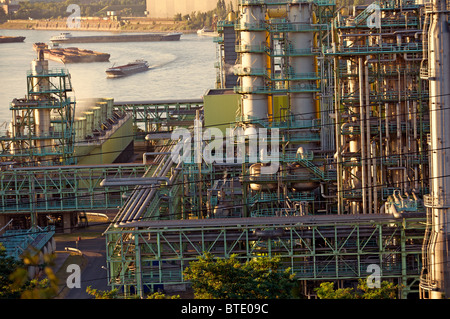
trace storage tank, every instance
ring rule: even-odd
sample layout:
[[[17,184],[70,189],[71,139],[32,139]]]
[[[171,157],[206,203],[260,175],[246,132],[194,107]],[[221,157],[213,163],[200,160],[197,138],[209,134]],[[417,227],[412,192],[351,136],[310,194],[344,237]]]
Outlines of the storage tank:
[[[93,129],[99,129],[101,126],[102,120],[101,122],[102,116],[102,108],[98,106],[96,106],[92,108],[92,112],[94,113],[93,125]]]
[[[92,136],[93,130],[94,112],[90,111],[86,111],[88,112],[83,112],[84,116],[86,119],[86,136]]]
[[[96,106],[100,107],[101,111],[101,113],[100,124],[105,122],[108,117],[108,103],[106,101],[96,102]]]
[[[302,181],[296,182],[291,184],[292,189],[295,191],[311,191],[317,189],[320,185],[319,181],[314,181],[309,178],[307,178],[307,176],[311,176],[311,172],[306,168],[302,166],[298,163],[292,163],[288,165],[288,174],[297,177],[300,181],[300,179],[304,179],[304,181]]]
[[[85,139],[86,135],[86,117],[80,117],[76,118],[74,123],[75,131],[75,141],[78,142],[82,141]]]
[[[271,174],[269,175],[262,175],[261,172],[261,167],[265,164],[261,163],[256,163],[252,165],[251,165],[249,169],[249,180],[255,182],[250,184],[250,188],[255,191],[259,191],[264,190],[266,191],[271,190],[275,190],[277,186],[276,180],[272,183],[267,183],[267,180],[271,178],[276,179],[276,175]]]
[[[108,119],[112,117],[114,104],[114,98],[104,98],[103,101],[105,101],[107,103],[106,118]]]

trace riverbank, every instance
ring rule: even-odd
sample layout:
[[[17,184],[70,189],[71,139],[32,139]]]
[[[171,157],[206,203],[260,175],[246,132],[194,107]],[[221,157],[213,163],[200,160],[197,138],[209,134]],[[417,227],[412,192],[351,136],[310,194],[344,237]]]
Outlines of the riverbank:
[[[194,33],[198,30],[190,30],[185,22],[169,20],[155,20],[143,18],[137,19],[124,19],[119,21],[98,19],[99,18],[93,18],[91,19],[86,19],[81,21],[80,26],[75,29],[81,31],[101,31],[124,32],[173,32]],[[19,30],[50,30],[71,31],[76,30],[73,28],[68,28],[66,19],[56,19],[52,20],[44,19],[42,20],[10,20],[0,25],[0,29]]]

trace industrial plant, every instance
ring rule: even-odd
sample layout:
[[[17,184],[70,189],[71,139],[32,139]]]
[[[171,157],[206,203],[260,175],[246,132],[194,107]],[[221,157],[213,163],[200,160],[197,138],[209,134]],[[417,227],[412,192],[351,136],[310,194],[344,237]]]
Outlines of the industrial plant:
[[[144,295],[158,290],[181,291],[188,289],[190,284],[183,276],[184,269],[206,252],[220,258],[235,256],[243,262],[260,257],[279,257],[282,266],[294,273],[303,296],[315,299],[315,289],[321,282],[332,281],[340,288],[354,286],[377,270],[382,280],[400,285],[399,298],[441,299],[450,297],[450,281],[448,247],[449,174],[450,122],[450,57],[449,4],[444,0],[381,0],[348,8],[337,7],[335,0],[239,0],[236,10],[218,23],[216,81],[201,99],[154,101],[119,102],[110,97],[74,102],[69,73],[65,69],[50,70],[40,50],[27,75],[27,96],[11,101],[12,120],[7,136],[0,137],[1,178],[0,183],[0,228],[6,235],[19,231],[7,229],[13,224],[22,228],[23,240],[0,240],[15,257],[33,242],[38,249],[51,250],[51,235],[59,228],[67,231],[76,226],[85,211],[117,210],[117,214],[104,233],[109,287],[118,289],[125,295]],[[33,227],[44,229],[38,236],[31,236]]]

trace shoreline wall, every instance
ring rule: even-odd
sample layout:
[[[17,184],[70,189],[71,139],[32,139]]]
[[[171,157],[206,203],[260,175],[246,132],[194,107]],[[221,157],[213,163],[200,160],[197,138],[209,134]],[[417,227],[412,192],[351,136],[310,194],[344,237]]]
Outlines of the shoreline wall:
[[[137,20],[137,22],[130,22],[126,20],[119,21],[94,19],[90,20],[82,20],[79,28],[67,28],[67,19],[60,19],[56,20],[10,20],[0,25],[0,29],[9,29],[42,30],[79,31],[102,31],[125,32],[172,32],[195,33],[197,30],[183,30],[183,24],[172,21],[157,21],[159,22]]]

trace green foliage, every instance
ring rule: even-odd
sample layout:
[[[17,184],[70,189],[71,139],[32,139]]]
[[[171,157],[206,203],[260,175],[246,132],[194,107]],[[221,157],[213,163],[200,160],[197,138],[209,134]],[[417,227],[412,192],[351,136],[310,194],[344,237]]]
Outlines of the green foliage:
[[[320,287],[315,289],[316,292],[319,299],[354,299],[355,295],[352,288],[346,288],[334,289],[334,283],[332,282],[325,282],[320,284]]]
[[[325,282],[320,284],[320,287],[316,288],[315,290],[319,299],[396,299],[399,286],[392,283],[385,281],[381,281],[381,288],[368,288],[366,280],[360,278],[356,291],[352,288],[344,288],[334,289],[334,282]]]
[[[182,15],[179,13],[174,16],[174,21],[187,21],[187,29],[195,30],[196,29],[200,29],[206,26],[215,29],[217,21],[224,20],[229,12],[233,11],[233,6],[231,0],[227,7],[225,0],[218,0],[216,8],[207,12],[191,12],[190,14]]]
[[[180,299],[180,297],[179,295],[167,296],[165,294],[158,292],[157,292],[148,296],[147,299]]]
[[[12,298],[17,299],[15,298],[20,298],[20,291],[12,290],[11,286],[13,282],[10,277],[13,272],[19,267],[23,265],[23,263],[17,261],[13,258],[6,256],[6,252],[4,248],[0,242],[0,299]]]
[[[259,257],[244,263],[240,262],[234,254],[229,259],[221,258],[215,258],[207,252],[196,261],[190,263],[189,267],[185,269],[184,274],[186,280],[190,280],[194,290],[195,298],[202,299],[284,299],[292,297],[292,290],[296,283],[294,279],[294,275],[290,273],[290,269],[280,270],[280,260],[276,258]]]
[[[94,296],[94,299],[117,299],[118,297],[118,291],[117,289],[113,289],[109,291],[103,291],[96,289],[91,288],[91,286],[89,286],[86,288],[86,292],[90,295]]]
[[[4,248],[0,245],[0,299],[50,299],[56,295],[58,285],[56,276],[50,266],[54,260],[54,255],[45,255],[43,264],[40,260],[39,254],[35,253],[34,255],[30,254],[24,257],[23,261],[17,261],[11,257],[7,257]],[[29,279],[27,267],[35,267],[41,270],[34,278]],[[40,275],[45,275],[45,279],[39,279]]]
[[[0,23],[2,23],[6,22],[8,18],[3,8],[0,8]]]
[[[62,2],[54,2],[50,3],[44,2],[30,2],[28,1],[20,2],[19,10],[10,18],[15,19],[26,19],[30,18],[37,19],[49,19],[61,17],[67,17],[72,13],[66,11],[69,4],[76,4],[80,6],[81,16],[99,16],[106,15],[106,11],[113,10],[118,12],[123,15],[143,16],[145,9],[145,0],[98,0],[90,1],[88,5],[84,0],[67,0]]]
[[[109,291],[104,291],[96,289],[94,289],[90,286],[86,287],[86,291],[89,295],[94,296],[94,299],[118,299],[120,298],[119,293],[117,289],[113,289]],[[147,299],[180,299],[179,295],[170,296],[166,296],[165,294],[158,292],[148,295]],[[139,299],[139,295],[133,295],[128,298],[131,299]]]

